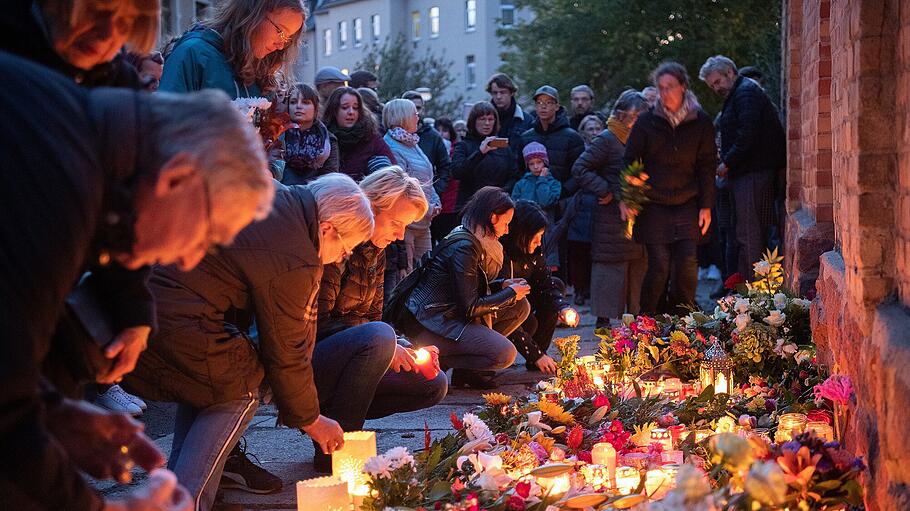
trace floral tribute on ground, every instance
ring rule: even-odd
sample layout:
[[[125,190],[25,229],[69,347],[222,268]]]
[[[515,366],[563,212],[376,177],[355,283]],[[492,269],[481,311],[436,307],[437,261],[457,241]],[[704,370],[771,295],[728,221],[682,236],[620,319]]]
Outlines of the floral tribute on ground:
[[[841,447],[840,424],[855,398],[848,376],[829,375],[817,364],[809,327],[809,302],[783,290],[779,256],[771,252],[755,265],[756,281],[738,284],[738,293],[720,300],[713,312],[694,311],[683,317],[624,317],[621,325],[594,331],[601,340],[596,356],[578,357],[578,336],[554,341],[562,357],[556,378],[540,382],[528,396],[515,397],[497,393],[484,394],[485,404],[473,413],[450,417],[454,432],[432,442],[426,432],[424,449],[413,454],[399,447],[368,461],[364,468],[371,490],[361,506],[364,510],[407,509],[554,511],[565,509],[718,510],[829,510],[862,507],[862,488],[858,480],[865,469],[864,462]]]

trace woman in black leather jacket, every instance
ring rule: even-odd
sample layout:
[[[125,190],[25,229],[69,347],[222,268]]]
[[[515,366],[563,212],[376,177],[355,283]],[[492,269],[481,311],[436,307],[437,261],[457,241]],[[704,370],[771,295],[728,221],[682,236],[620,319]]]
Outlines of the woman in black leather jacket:
[[[499,291],[493,292],[490,285],[502,269],[503,249],[497,238],[507,233],[514,211],[514,205],[506,193],[495,187],[484,187],[464,207],[462,225],[454,229],[436,248],[417,284],[405,303],[409,318],[401,326],[415,345],[434,345],[438,347],[442,366],[454,368],[451,385],[479,388],[495,388],[492,371],[510,366],[516,355],[516,349],[507,338],[528,316],[530,307],[525,297],[531,289],[523,279],[504,280]]]

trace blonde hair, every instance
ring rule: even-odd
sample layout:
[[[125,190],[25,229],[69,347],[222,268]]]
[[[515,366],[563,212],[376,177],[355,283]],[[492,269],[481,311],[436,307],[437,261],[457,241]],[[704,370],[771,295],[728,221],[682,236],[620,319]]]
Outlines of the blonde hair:
[[[369,238],[372,234],[374,226],[374,219],[370,202],[362,190],[349,176],[339,173],[330,173],[320,177],[306,185],[316,199],[319,221],[331,223],[344,241],[351,247],[358,245]]]
[[[265,92],[277,88],[275,73],[281,71],[285,80],[289,83],[295,82],[291,64],[296,61],[300,39],[305,26],[290,36],[291,40],[285,48],[270,53],[261,59],[256,59],[252,53],[251,44],[254,31],[263,23],[270,24],[266,17],[272,12],[285,9],[300,13],[305,21],[308,15],[307,9],[300,0],[225,0],[217,8],[212,18],[203,24],[214,30],[222,36],[224,43],[223,51],[227,60],[239,78],[246,84],[257,83]]]
[[[404,121],[416,114],[416,106],[411,100],[403,99],[394,99],[387,102],[384,107],[382,115],[383,125],[388,129],[402,126]]]
[[[360,183],[360,187],[376,211],[382,211],[391,208],[396,201],[403,198],[418,209],[418,218],[422,218],[426,213],[429,206],[425,195],[418,180],[408,175],[400,166],[394,165],[381,168],[366,176]]]

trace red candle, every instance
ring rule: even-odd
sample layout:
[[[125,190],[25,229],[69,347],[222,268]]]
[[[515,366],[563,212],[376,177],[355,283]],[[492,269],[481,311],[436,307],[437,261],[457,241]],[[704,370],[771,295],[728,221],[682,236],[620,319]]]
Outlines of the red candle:
[[[415,350],[415,361],[418,366],[419,371],[426,379],[431,380],[436,378],[439,372],[438,361],[438,357],[435,352],[431,352],[423,348]]]

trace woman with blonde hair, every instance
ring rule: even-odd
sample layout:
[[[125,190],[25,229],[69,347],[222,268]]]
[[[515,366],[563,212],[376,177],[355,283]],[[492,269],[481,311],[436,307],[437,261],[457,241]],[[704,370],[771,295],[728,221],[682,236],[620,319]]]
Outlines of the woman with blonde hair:
[[[219,6],[211,19],[195,25],[179,39],[166,59],[160,91],[183,92],[212,88],[224,90],[232,98],[261,96],[277,88],[276,72],[281,71],[289,81],[292,77],[290,66],[296,59],[301,31],[307,12],[301,0],[226,0]]]

